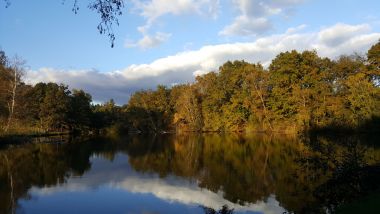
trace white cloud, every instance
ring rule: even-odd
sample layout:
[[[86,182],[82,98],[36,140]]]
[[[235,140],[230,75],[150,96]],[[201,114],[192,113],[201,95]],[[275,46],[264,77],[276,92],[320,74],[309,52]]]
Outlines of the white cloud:
[[[152,48],[158,46],[169,39],[171,36],[171,34],[164,33],[160,32],[157,32],[154,36],[146,35],[143,36],[140,40],[136,42],[132,42],[128,41],[125,43],[125,47],[129,48],[136,47],[140,47],[141,49],[145,49]]]
[[[267,18],[263,18],[251,19],[250,17],[246,16],[238,16],[232,24],[225,27],[220,33],[220,35],[235,35],[248,36],[252,35],[261,34],[271,29],[272,28],[272,24]]]
[[[192,14],[194,13],[202,15],[211,15],[212,17],[216,17],[219,9],[219,0],[152,0],[148,1],[134,0],[131,2],[133,2],[135,9],[140,12],[140,15],[146,18],[149,24],[150,24],[160,17],[168,14],[175,15]]]
[[[220,35],[231,36],[235,35],[244,36],[253,36],[261,34],[268,31],[274,27],[270,19],[272,16],[282,14],[286,15],[290,11],[297,5],[303,2],[303,0],[242,0],[233,0],[233,3],[238,10],[240,14],[234,19],[233,23],[227,26],[221,31],[219,33]]]
[[[349,39],[355,36],[364,32],[369,32],[371,28],[368,24],[356,25],[351,25],[340,23],[339,23],[334,26],[323,30],[319,33],[319,39],[326,45],[333,47],[339,46],[340,45]]]
[[[157,19],[163,16],[168,15],[173,15],[177,16],[187,14],[194,14],[213,17],[212,18],[216,19],[219,11],[219,0],[151,0],[147,1],[137,0],[131,0],[134,6],[134,10],[138,12],[140,16],[144,17],[146,19],[146,23],[136,29],[144,36],[136,43],[131,45],[129,44],[125,47],[136,47],[149,48],[157,46],[168,39],[170,34],[166,34],[158,33],[154,36],[149,36],[149,31],[152,26]]]
[[[61,71],[52,69],[44,68],[37,71],[32,71],[27,74],[28,83],[36,83],[42,81],[62,82],[76,88],[82,88],[92,94],[97,101],[104,101],[110,98],[114,98],[119,103],[125,103],[129,98],[130,94],[137,90],[142,89],[154,88],[157,84],[171,85],[175,83],[182,83],[194,81],[194,76],[217,70],[219,66],[228,60],[244,60],[250,62],[260,62],[266,66],[270,64],[271,61],[278,53],[294,49],[300,51],[305,50],[316,49],[320,56],[334,58],[343,54],[351,54],[354,52],[365,53],[380,37],[380,33],[373,32],[369,26],[365,25],[350,25],[338,24],[336,25],[324,28],[316,32],[306,32],[304,25],[294,28],[288,29],[285,33],[261,38],[253,42],[245,43],[233,43],[205,46],[197,50],[180,52],[174,55],[158,59],[148,64],[131,65],[124,69],[105,73],[93,70],[69,71]]]

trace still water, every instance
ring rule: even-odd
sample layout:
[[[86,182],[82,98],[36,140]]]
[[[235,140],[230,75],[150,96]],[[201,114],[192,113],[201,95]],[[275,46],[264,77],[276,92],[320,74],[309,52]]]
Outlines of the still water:
[[[326,213],[338,211],[352,205],[348,210],[359,210],[367,213],[379,211],[380,151],[378,139],[366,136],[334,137],[321,136],[294,138],[287,136],[216,134],[204,134],[200,135],[135,135],[124,137],[73,138],[67,137],[34,139],[20,144],[10,144],[0,147],[0,213],[211,213]]]

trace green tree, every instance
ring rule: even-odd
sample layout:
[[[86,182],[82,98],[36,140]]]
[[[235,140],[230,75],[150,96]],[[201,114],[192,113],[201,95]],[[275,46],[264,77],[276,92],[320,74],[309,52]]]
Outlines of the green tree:
[[[233,62],[228,62],[219,68],[218,83],[223,95],[222,111],[224,127],[228,130],[241,131],[243,130],[250,116],[250,112],[248,106],[245,104],[247,99],[249,98],[249,93],[244,86],[245,86],[244,80],[247,75],[252,72],[252,67],[249,63],[242,61],[235,61]]]
[[[170,95],[170,89],[168,89],[164,86],[158,86],[156,91],[149,90],[145,91],[139,91],[133,94],[130,99],[126,109],[127,114],[132,126],[136,129],[143,131],[147,131],[160,132],[169,130],[171,127],[173,115],[173,107],[171,106]]]
[[[270,93],[269,104],[271,109],[275,114],[277,120],[290,122],[306,128],[309,127],[311,120],[311,111],[314,105],[321,96],[322,90],[324,88],[323,83],[324,73],[326,73],[325,66],[320,66],[326,63],[319,57],[315,51],[306,51],[299,53],[296,51],[292,51],[279,54],[272,62],[269,68],[269,81]]]
[[[40,110],[39,114],[41,125],[44,129],[48,131],[53,130],[59,130],[68,129],[69,125],[68,114],[70,109],[69,104],[70,106],[70,92],[67,86],[62,85],[58,85],[54,83],[48,83],[46,86],[45,96],[40,106]]]
[[[223,90],[220,85],[218,81],[218,76],[214,71],[209,73],[202,76],[198,76],[196,79],[196,84],[199,90],[200,95],[202,98],[202,111],[204,127],[203,128],[204,131],[222,131],[224,128],[222,117],[222,110],[221,108],[224,102],[224,97]]]
[[[73,90],[70,101],[70,110],[69,114],[71,126],[73,126],[73,128],[81,130],[81,129],[88,128],[91,126],[91,122],[92,114],[91,105],[92,99],[91,95],[87,93],[82,90]]]

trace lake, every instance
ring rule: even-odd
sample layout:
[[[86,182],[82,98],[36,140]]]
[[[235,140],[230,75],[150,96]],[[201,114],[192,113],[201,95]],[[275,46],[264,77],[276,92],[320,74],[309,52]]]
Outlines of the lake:
[[[323,136],[293,137],[282,135],[253,134],[249,135],[227,134],[167,134],[163,135],[138,135],[83,138],[66,136],[47,138],[35,138],[22,143],[2,145],[0,149],[0,213],[163,213],[321,213],[355,211],[359,210],[364,213],[376,213],[379,209],[380,153],[379,138],[372,136],[347,136],[335,137]]]

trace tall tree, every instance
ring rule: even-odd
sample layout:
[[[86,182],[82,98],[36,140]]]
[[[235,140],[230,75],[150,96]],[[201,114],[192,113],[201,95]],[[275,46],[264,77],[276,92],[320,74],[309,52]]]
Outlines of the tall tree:
[[[273,127],[271,123],[272,118],[271,113],[268,108],[268,98],[269,94],[268,85],[268,72],[264,70],[264,68],[259,64],[255,65],[250,65],[252,70],[245,78],[245,86],[248,91],[249,95],[246,105],[248,105],[251,113],[250,123],[255,125],[266,126],[271,130],[273,130]],[[265,129],[267,127],[262,127]]]
[[[25,65],[25,61],[16,56],[15,56],[11,62],[9,78],[9,86],[8,91],[9,95],[8,106],[9,112],[8,117],[7,124],[5,128],[5,132],[7,132],[11,124],[14,114],[15,107],[18,94],[18,90],[17,92],[18,87],[21,83],[21,78],[24,74],[24,70],[23,66]]]
[[[8,93],[7,94],[8,89],[8,85],[9,73],[7,64],[8,62],[7,58],[4,51],[0,50],[0,122],[1,120],[2,124],[6,124],[3,120],[8,117],[7,99]],[[4,128],[2,127],[0,127],[0,128]]]

